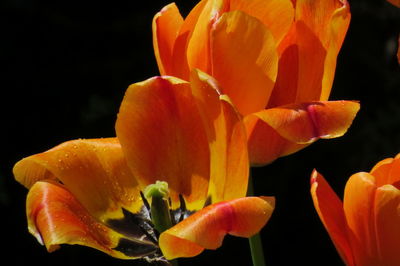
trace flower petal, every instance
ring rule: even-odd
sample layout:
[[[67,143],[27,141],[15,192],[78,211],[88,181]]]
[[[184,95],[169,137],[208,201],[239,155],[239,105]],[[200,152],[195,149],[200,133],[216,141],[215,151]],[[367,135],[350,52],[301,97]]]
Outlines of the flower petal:
[[[301,21],[296,21],[285,38],[280,44],[278,48],[279,58],[279,68],[275,86],[268,105],[269,108],[287,104],[311,101],[319,101],[321,96],[322,82],[326,52],[320,41],[314,33]]]
[[[171,3],[163,8],[160,12],[157,13],[153,19],[153,23],[152,27],[153,31],[153,43],[155,55],[160,73],[162,75],[166,75],[171,74],[172,70],[172,63],[173,59],[172,56],[175,40],[180,30],[180,28],[183,23],[183,19],[179,12],[178,8],[176,7],[175,3]]]
[[[298,151],[308,146],[308,144],[299,144],[288,140],[279,135],[277,131],[262,120],[258,117],[254,115],[249,115],[245,117],[244,122],[246,127],[248,139],[248,150],[251,166],[260,166],[268,164],[280,157],[288,155]]]
[[[16,164],[13,170],[16,180],[29,188],[36,182],[41,180],[48,179],[57,180],[64,184],[67,188],[91,214],[102,221],[113,216],[121,216],[121,207],[136,213],[142,205],[138,185],[135,179],[131,174],[126,162],[119,143],[116,138],[109,138],[107,139],[75,140],[66,142],[51,149],[43,153],[37,154],[23,159]]]
[[[129,256],[116,250],[121,242],[122,236],[100,223],[93,217],[89,213],[70,192],[61,185],[49,182],[39,181],[33,185],[29,192],[27,199],[27,214],[29,231],[37,238],[40,243],[45,244],[48,251],[51,252],[57,249],[60,244],[76,244],[91,247],[97,249],[117,258],[136,258],[145,256],[157,250],[157,246],[151,242],[139,241],[136,242],[130,241],[130,248],[136,251]]]
[[[246,196],[249,171],[249,164],[247,150],[247,139],[244,127],[238,114],[228,99],[218,94],[218,87],[217,83],[213,78],[198,70],[192,71],[191,83],[192,91],[200,110],[210,144],[211,168],[209,190],[208,194],[211,198],[211,202],[217,202]]]
[[[278,56],[276,50],[275,41],[272,35],[263,24],[259,20],[240,11],[231,11],[223,14],[214,26],[211,36],[211,46],[212,76],[216,78],[220,84],[225,94],[229,95],[241,114],[246,115],[250,113],[259,111],[265,108],[272,91],[277,74],[278,62]]]
[[[293,5],[290,0],[249,0],[245,1],[241,0],[230,0],[230,11],[239,10],[252,16],[260,20],[272,33],[277,44],[279,43],[285,35],[293,22],[294,16],[294,10]]]
[[[361,172],[351,176],[347,182],[345,189],[343,203],[344,201],[344,210],[349,229],[349,235],[353,251],[355,261],[355,265],[380,265],[377,260],[378,256],[376,233],[374,218],[374,204],[376,187],[374,177],[368,173]]]
[[[347,233],[347,224],[343,209],[343,205],[341,201],[326,181],[323,176],[319,174],[316,170],[314,170],[311,177],[311,193],[314,205],[315,208],[319,216],[342,259],[348,265],[354,265],[352,251],[349,239]]]
[[[209,144],[196,103],[191,93],[190,83],[171,77],[155,77],[145,81],[131,85],[127,91],[121,105],[116,125],[116,131],[127,159],[128,164],[133,174],[142,188],[159,180],[167,182],[171,191],[172,207],[175,208],[179,207],[179,193],[185,198],[189,209],[201,209],[207,196],[210,166]]]
[[[243,237],[250,237],[260,231],[270,217],[273,211],[275,202],[273,197],[246,197],[224,202],[220,202],[209,206],[195,213],[160,235],[159,244],[164,255],[167,259],[171,259],[179,257],[191,257],[200,253],[205,249],[215,249],[221,246],[223,238],[227,234]]]
[[[379,187],[388,184],[392,185],[400,181],[400,157],[398,156],[395,158],[388,158],[381,161],[376,164],[371,171],[371,175],[375,176],[376,184]]]
[[[400,8],[400,0],[386,0],[395,6]]]
[[[398,247],[400,246],[400,192],[399,188],[391,185],[385,185],[378,188],[375,197],[375,208],[374,212],[375,216],[376,231],[379,260],[379,265],[400,265],[400,255]]]
[[[323,102],[312,102],[295,104],[278,107],[264,110],[255,114],[257,116],[275,130],[280,135],[290,141],[301,144],[311,143],[319,138],[329,139],[342,136],[350,126],[355,116],[359,109],[359,103],[352,101],[327,101]]]

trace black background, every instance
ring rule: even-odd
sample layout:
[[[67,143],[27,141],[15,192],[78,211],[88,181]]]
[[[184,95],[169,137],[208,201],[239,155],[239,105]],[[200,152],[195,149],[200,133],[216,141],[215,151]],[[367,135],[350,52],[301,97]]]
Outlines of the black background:
[[[0,40],[1,63],[3,67],[0,75],[1,83],[0,105],[1,127],[0,174],[1,242],[0,257],[2,265],[25,265],[29,264],[48,265],[142,265],[141,261],[125,261],[114,259],[100,252],[84,247],[64,245],[60,250],[50,254],[27,232],[25,213],[26,189],[14,181],[11,171],[13,164],[23,157],[46,150],[64,141],[79,138],[111,137],[115,135],[114,125],[120,102],[128,85],[158,74],[152,48],[151,23],[153,15],[169,2],[164,0],[91,2],[22,0],[2,0],[0,4],[1,35]],[[282,158],[267,167],[253,169],[257,195],[274,195],[277,199],[277,205],[271,220],[262,231],[267,265],[343,265],[338,256],[314,209],[309,192],[309,176],[314,167],[326,177],[338,195],[342,196],[345,183],[350,174],[360,171],[369,171],[374,164],[385,157],[394,157],[400,150],[400,73],[395,56],[400,25],[400,10],[382,0],[351,0],[352,19],[349,31],[339,57],[334,86],[330,99],[360,100],[362,108],[346,136],[332,140],[321,140],[294,155]],[[247,240],[227,236],[221,248],[216,251],[206,251],[196,258],[179,260],[181,265],[251,265]],[[184,15],[195,5],[196,1],[176,0],[178,6]]]

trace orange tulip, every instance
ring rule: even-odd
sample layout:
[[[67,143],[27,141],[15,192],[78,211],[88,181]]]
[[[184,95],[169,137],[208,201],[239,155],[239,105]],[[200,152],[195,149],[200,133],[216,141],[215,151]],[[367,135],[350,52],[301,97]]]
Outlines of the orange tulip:
[[[337,250],[346,265],[400,265],[400,211],[400,154],[393,158],[389,158],[380,162],[368,173],[362,172],[352,175],[346,184],[343,204],[320,173],[314,171],[311,178],[311,192],[315,207]]]
[[[346,132],[359,109],[359,103],[348,101],[332,102],[328,100],[333,81],[337,57],[350,21],[349,4],[344,0],[203,0],[198,3],[184,20],[180,14],[175,4],[170,4],[165,7],[153,18],[153,44],[159,69],[162,75],[172,75],[187,80],[191,69],[198,68],[217,79],[223,93],[227,94],[243,116],[248,136],[250,161],[254,165],[266,164],[277,158],[297,151],[320,138],[333,138],[341,136]]]
[[[225,95],[219,95],[216,82],[204,73],[193,71],[189,82],[172,77],[157,77],[129,86],[121,106],[116,125],[117,138],[112,138],[68,141],[45,152],[27,157],[18,162],[13,169],[16,180],[29,188],[27,201],[28,230],[50,251],[57,249],[60,244],[78,244],[95,248],[115,257],[124,259],[145,258],[152,261],[194,256],[206,249],[214,249],[220,246],[226,234],[249,237],[256,233],[265,225],[274,208],[274,199],[265,197],[245,197],[248,179],[249,168],[246,139],[243,123]],[[159,179],[169,184],[172,227],[163,232],[156,232],[150,220],[152,214],[141,191]]]

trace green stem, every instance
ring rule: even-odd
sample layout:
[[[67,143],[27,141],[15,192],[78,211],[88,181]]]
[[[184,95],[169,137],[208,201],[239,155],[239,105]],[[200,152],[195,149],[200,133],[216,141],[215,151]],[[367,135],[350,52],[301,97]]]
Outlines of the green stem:
[[[254,266],[265,266],[265,261],[262,244],[261,237],[259,233],[257,233],[257,234],[249,238],[249,243],[253,265]],[[254,187],[252,177],[250,174],[247,195],[249,196],[253,196],[254,194]]]

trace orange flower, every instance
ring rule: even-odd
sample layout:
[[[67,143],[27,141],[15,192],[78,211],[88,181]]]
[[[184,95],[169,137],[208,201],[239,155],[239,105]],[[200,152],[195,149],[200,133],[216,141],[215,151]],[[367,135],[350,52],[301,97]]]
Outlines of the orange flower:
[[[184,20],[174,4],[167,5],[153,19],[153,43],[159,70],[162,75],[173,75],[186,80],[191,69],[197,68],[213,76],[220,83],[222,92],[228,95],[243,116],[249,140],[249,153],[252,164],[257,165],[268,163],[279,157],[298,151],[319,138],[334,138],[344,135],[359,109],[359,103],[348,101],[332,102],[328,101],[336,66],[336,60],[350,21],[349,4],[344,0],[296,0],[204,0],[199,2]]]
[[[27,214],[29,231],[50,251],[57,249],[60,244],[77,244],[92,247],[118,258],[145,258],[149,260],[161,260],[198,255],[204,249],[214,249],[220,246],[226,234],[249,237],[256,233],[265,225],[274,208],[274,199],[263,197],[245,197],[248,179],[249,168],[246,139],[243,123],[225,95],[218,95],[216,82],[204,73],[193,71],[189,82],[172,77],[156,77],[129,86],[121,106],[116,125],[117,138],[112,138],[68,141],[45,152],[27,157],[18,162],[13,170],[16,179],[30,189],[27,198]],[[150,210],[141,191],[158,180],[167,181],[170,191],[170,204],[173,226],[159,235],[152,226]]]
[[[400,154],[393,158],[388,158],[378,163],[369,173],[362,172],[352,175],[346,185],[343,203],[320,174],[314,171],[311,180],[311,192],[315,207],[336,248],[344,262],[348,265],[400,265],[400,212]]]

